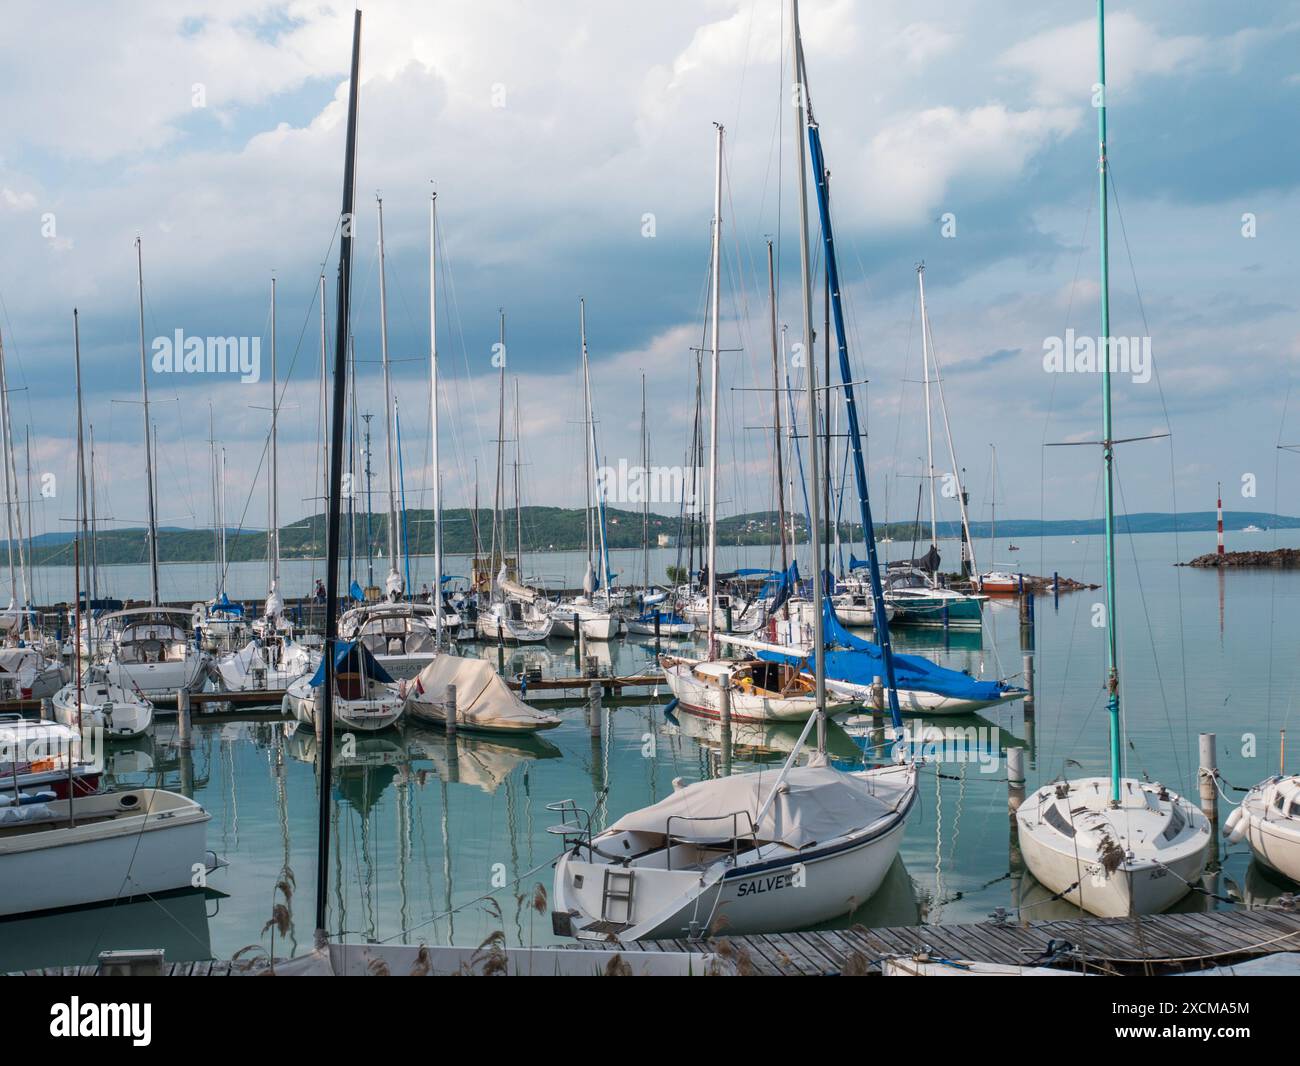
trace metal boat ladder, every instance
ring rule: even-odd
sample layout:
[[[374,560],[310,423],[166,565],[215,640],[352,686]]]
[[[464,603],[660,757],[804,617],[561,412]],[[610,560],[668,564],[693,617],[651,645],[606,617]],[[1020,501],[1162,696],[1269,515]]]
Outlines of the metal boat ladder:
[[[603,921],[628,925],[632,924],[634,881],[634,871],[629,868],[611,867],[605,867],[602,897],[602,906],[601,917]],[[610,913],[612,909],[620,906],[624,909],[621,916]]]

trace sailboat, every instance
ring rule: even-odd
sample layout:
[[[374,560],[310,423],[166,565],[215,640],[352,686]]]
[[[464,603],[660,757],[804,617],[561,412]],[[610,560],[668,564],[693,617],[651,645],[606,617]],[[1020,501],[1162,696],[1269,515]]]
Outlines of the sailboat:
[[[898,853],[909,812],[916,802],[916,769],[909,763],[846,773],[828,765],[826,741],[828,714],[824,667],[819,661],[815,675],[815,710],[778,775],[757,771],[687,784],[656,804],[627,814],[602,833],[593,834],[589,818],[571,800],[549,806],[564,818],[552,831],[564,839],[565,850],[555,866],[551,916],[556,934],[592,940],[633,940],[708,934],[723,924],[730,935],[797,929],[849,913],[876,893]],[[801,145],[799,153],[801,253],[805,337],[811,335],[805,161]],[[811,448],[811,538],[814,561],[820,557],[820,463]],[[795,81],[804,86],[797,0],[791,0]],[[809,426],[816,426],[817,394],[815,360],[807,361]],[[817,750],[805,766],[794,765],[813,725],[817,727]],[[820,569],[814,564],[813,603],[819,613],[826,607]],[[796,125],[796,135],[812,122],[805,91],[796,102],[804,121]],[[900,725],[895,701],[892,719]]]
[[[888,576],[890,588],[886,600],[899,624],[966,627],[981,627],[984,596],[956,591],[940,584],[937,571],[939,564],[935,481],[941,476],[935,470],[931,394],[931,365],[935,368],[934,379],[937,384],[956,497],[960,509],[962,533],[963,569],[973,568],[973,545],[970,537],[965,500],[949,424],[937,354],[934,350],[927,309],[924,280],[925,268],[923,263],[917,266],[924,374],[923,379],[927,449],[927,468],[925,477],[929,485],[930,546],[924,558],[904,565],[891,565]]]
[[[705,658],[663,654],[658,660],[668,685],[682,710],[711,717],[721,716],[724,700],[730,703],[730,713],[742,721],[799,721],[808,719],[819,710],[811,678],[798,666],[764,661],[755,657],[724,659],[718,658],[720,619],[731,613],[719,604],[717,563],[717,492],[720,355],[721,214],[724,128],[716,123],[716,143],[710,322],[711,399],[709,433],[707,578],[702,624],[707,629],[707,654]],[[837,701],[828,709],[831,714],[849,710],[849,701]]]
[[[1256,785],[1247,793],[1240,806],[1231,812],[1224,825],[1223,832],[1231,844],[1246,840],[1256,861],[1294,882],[1300,883],[1300,775],[1278,774]]]
[[[594,477],[598,462],[590,380],[589,358],[585,322],[585,300],[580,298],[580,343],[584,396],[584,451],[585,455],[587,555],[583,592],[580,596],[558,601],[553,608],[553,631],[556,636],[574,636],[574,626],[579,624],[586,639],[606,641],[615,638],[619,627],[618,620],[612,612],[609,596],[609,561],[603,513],[603,491],[595,485]]]
[[[505,376],[506,362],[503,357],[500,361],[497,449],[490,565],[498,568],[492,583],[489,603],[480,607],[477,618],[478,633],[483,639],[500,643],[542,643],[552,634],[555,621],[551,606],[540,593],[522,582],[522,534],[516,509],[516,553],[513,578],[505,552],[505,524],[503,508],[505,409]],[[503,310],[499,318],[500,352],[505,353],[505,318]]]
[[[981,592],[987,595],[1017,595],[1021,589],[1021,579],[1018,574],[1005,570],[992,570],[979,575],[978,586]],[[992,555],[996,556],[996,500],[998,481],[996,446],[991,444],[991,494],[990,551]],[[1012,544],[1008,550],[1018,550]]]
[[[102,666],[94,663],[96,634],[94,625],[88,620],[84,630],[81,624],[81,596],[79,588],[74,617],[74,631],[84,633],[86,639],[73,644],[73,678],[54,693],[51,702],[54,719],[64,727],[80,732],[88,728],[100,731],[108,739],[123,740],[142,735],[153,725],[154,704],[134,687],[111,680]],[[77,464],[76,503],[79,536],[87,533],[88,508],[83,425],[83,398],[79,336],[79,316],[74,308],[74,362],[77,403]],[[78,546],[75,561],[78,565],[74,578],[80,583],[80,551]],[[87,581],[87,601],[89,605],[91,581]]]
[[[268,566],[268,592],[263,615],[252,624],[253,639],[213,662],[213,675],[223,691],[285,690],[294,680],[316,669],[320,657],[294,641],[292,623],[284,616],[284,601],[279,591],[278,450],[278,383],[276,349],[276,282],[273,276],[271,288],[271,407],[268,527],[267,532]]]
[[[136,237],[139,328],[150,578],[150,606],[118,611],[105,616],[102,621],[107,631],[108,647],[103,665],[105,681],[117,688],[156,702],[175,701],[180,690],[196,691],[206,679],[209,656],[190,640],[191,610],[161,605],[159,596],[158,537],[152,431],[148,390],[148,365],[144,327],[142,240]]]
[[[1103,424],[1102,442],[1105,512],[1106,624],[1108,668],[1107,682],[1110,743],[1110,775],[1047,783],[1025,799],[1016,813],[1020,848],[1027,868],[1047,890],[1101,917],[1121,917],[1162,912],[1186,894],[1203,873],[1210,836],[1210,822],[1197,806],[1160,784],[1123,777],[1118,658],[1114,532],[1113,447],[1110,359],[1102,356]],[[1108,166],[1106,133],[1104,0],[1098,0],[1098,60],[1099,210],[1101,261],[1101,344],[1109,351],[1110,323],[1108,276]]]
[[[346,611],[339,620],[339,634],[344,640],[359,641],[382,665],[408,677],[430,662],[438,650],[439,639],[437,611],[433,605],[416,603],[406,598],[405,582],[400,568],[402,560],[398,534],[399,473],[395,450],[398,446],[397,408],[392,386],[387,334],[385,253],[382,198],[378,202],[379,275],[381,356],[385,397],[388,488],[387,543],[388,573],[384,581],[385,597],[382,602],[361,604]],[[435,281],[431,273],[431,291]]]

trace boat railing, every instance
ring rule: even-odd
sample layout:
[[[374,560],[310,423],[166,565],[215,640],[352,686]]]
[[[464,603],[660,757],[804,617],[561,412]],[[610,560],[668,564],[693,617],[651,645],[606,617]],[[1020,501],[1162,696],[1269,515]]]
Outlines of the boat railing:
[[[672,850],[674,843],[691,844],[699,844],[700,841],[681,836],[675,836],[672,830],[673,821],[700,822],[732,821],[731,850],[733,863],[738,859],[741,839],[757,842],[757,828],[749,811],[739,811],[734,813],[712,816],[668,816],[665,828],[666,843],[665,856],[666,868],[671,872]],[[740,820],[742,816],[748,823],[749,829],[742,834],[740,827]]]
[[[592,850],[590,813],[577,805],[573,799],[566,799],[557,802],[546,804],[546,810],[561,814],[561,820],[558,824],[548,827],[547,832],[552,835],[560,836],[563,840],[564,850],[583,847]]]

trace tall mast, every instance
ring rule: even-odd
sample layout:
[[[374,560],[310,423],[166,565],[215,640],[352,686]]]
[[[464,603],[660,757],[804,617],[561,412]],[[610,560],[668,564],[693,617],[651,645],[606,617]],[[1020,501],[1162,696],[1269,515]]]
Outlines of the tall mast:
[[[594,573],[595,525],[593,513],[593,479],[594,473],[592,439],[593,435],[589,369],[589,360],[585,326],[585,299],[580,297],[580,339],[583,379],[584,399],[584,438],[585,487],[587,550],[587,567],[589,573]]]
[[[516,530],[516,580],[523,583],[523,561],[521,507],[519,473],[521,446],[519,394],[519,384],[516,376],[514,387],[515,457],[513,476],[513,489],[515,508]]]
[[[807,89],[804,79],[801,42],[798,18],[798,0],[792,0],[792,67],[796,84],[795,103],[798,117],[794,127],[796,144],[798,184],[803,341],[806,354],[810,474],[811,490],[808,494],[810,511],[810,545],[812,562],[815,687],[818,753],[824,755],[826,748],[826,713],[825,650],[823,608],[824,593],[821,560],[821,528],[818,449],[815,437],[817,430],[816,360],[813,346],[811,272],[807,216],[807,161],[802,142],[802,132],[808,124]]]
[[[97,580],[98,576],[97,559],[97,523],[95,469],[95,451],[93,423],[89,423],[89,497],[90,519],[90,586],[88,590],[88,596],[91,603],[97,598]]]
[[[7,393],[3,342],[0,338],[0,422],[4,422],[0,429],[0,463],[3,467],[5,498],[6,543],[8,560],[8,574],[11,593],[11,605],[16,604],[19,597],[14,564],[13,499],[13,492],[10,484],[8,459],[9,443],[7,406],[2,402]]]
[[[148,393],[148,364],[145,345],[142,266],[142,238],[137,237],[135,242],[137,251],[138,314],[143,410],[143,423],[146,481],[148,534],[151,592],[150,604],[156,607],[159,603],[159,589],[157,528],[152,441]]]
[[[319,278],[320,377],[319,403],[320,407],[322,500],[328,495],[328,449],[326,429],[329,423],[328,414],[327,386],[328,376],[326,305],[326,279],[323,271]],[[349,502],[353,498],[350,491]]]
[[[931,547],[937,548],[937,530],[934,463],[929,363],[929,342],[924,287],[924,264],[920,264],[917,269],[920,300],[923,356],[923,386],[926,421],[927,447],[927,475],[929,488]]]
[[[75,381],[77,400],[77,433],[78,495],[77,521],[79,534],[85,534],[87,522],[87,503],[88,499],[83,427],[83,396],[79,334],[79,317],[78,312],[75,307],[73,312],[74,328],[74,347]],[[90,620],[89,608],[90,584],[89,561],[89,551],[84,556],[86,561],[87,619]],[[87,629],[87,639],[88,645],[93,638],[94,622],[89,622]],[[81,635],[79,630],[74,639],[80,643]],[[87,647],[93,657],[94,647]]]
[[[819,129],[812,117],[798,26],[797,0],[792,0],[797,76],[803,89],[799,97],[811,155],[819,176],[818,201],[825,258],[829,269],[845,413],[849,434],[863,535],[867,553],[877,639],[881,650],[892,725],[901,731],[901,718],[892,645],[881,579],[860,428],[857,413],[856,400],[847,347],[847,335],[841,298],[832,224],[825,189],[825,169]],[[805,267],[805,328],[809,323],[807,271]],[[819,626],[824,616],[819,612],[816,616]],[[806,233],[805,229],[804,259],[806,263]],[[818,632],[819,653],[821,649],[821,636]],[[802,150],[799,158],[803,166]]]
[[[649,593],[649,548],[648,539],[649,525],[648,521],[649,473],[649,447],[646,405],[646,379],[643,371],[641,375],[641,424],[642,482],[643,570],[642,599]]]
[[[781,409],[782,393],[778,362],[778,336],[773,247],[773,240],[767,239],[767,254],[772,366],[775,461],[775,474],[778,502],[778,521],[781,556],[781,566],[783,574],[788,568],[788,547],[785,523],[785,501],[783,471]]]
[[[436,190],[431,193],[430,208],[430,239],[429,262],[430,292],[430,425],[433,474],[432,504],[434,529],[434,580],[432,586],[435,620],[435,646],[441,647],[443,638],[443,611],[441,589],[443,565],[442,544],[440,450],[439,446],[438,359],[436,336],[437,306],[436,291]]]
[[[946,404],[942,373],[937,352],[935,351],[926,306],[924,288],[924,264],[919,264],[918,269],[922,322],[923,342],[928,343],[930,360],[934,368],[934,379],[937,384],[944,430],[960,514],[962,530],[963,564],[967,564],[978,581],[978,569],[975,557],[974,540],[971,534],[965,490],[955,455],[955,449]]]
[[[220,528],[221,518],[219,504],[219,474],[217,456],[217,443],[215,437],[215,421],[213,404],[209,400],[209,470],[211,490],[214,578],[214,602],[219,601],[221,580],[220,543]]]
[[[269,566],[269,584],[270,594],[277,592],[278,580],[279,554],[278,499],[278,420],[276,326],[276,280],[273,275],[271,282],[271,389],[272,393],[270,451],[270,519],[268,531]]]
[[[1098,174],[1100,245],[1101,318],[1100,331],[1102,375],[1105,542],[1108,713],[1110,722],[1112,801],[1117,806],[1120,802],[1121,752],[1114,551],[1113,437],[1110,362],[1110,320],[1109,297],[1107,137],[1105,95],[1105,53],[1104,0],[1098,0],[1098,82],[1100,97],[1098,112],[1099,163]]]
[[[502,516],[505,400],[505,376],[506,360],[504,314],[503,309],[499,309],[499,399],[496,464],[492,538],[492,565],[494,576],[504,562],[505,542],[504,520]],[[498,527],[500,532],[500,540],[498,540]]]
[[[337,319],[330,454],[330,481],[328,503],[325,638],[323,650],[324,680],[321,714],[320,771],[315,927],[317,936],[322,941],[326,934],[327,901],[330,849],[330,817],[333,792],[331,785],[333,750],[334,646],[337,638],[338,566],[341,514],[342,450],[347,384],[351,259],[352,255],[360,37],[362,12],[355,10],[345,154],[345,174],[340,218],[341,234],[336,315]]]
[[[387,544],[390,569],[385,588],[390,593],[402,587],[397,554],[397,478],[395,459],[395,446],[396,430],[394,422],[394,409],[391,385],[391,371],[388,350],[386,318],[386,294],[384,236],[382,205],[382,198],[377,197],[378,209],[378,221],[381,336],[381,357],[384,383],[388,486],[388,531]]]
[[[707,633],[708,658],[713,659],[717,656],[715,611],[716,591],[717,503],[717,456],[719,385],[719,342],[721,226],[721,199],[724,126],[715,122],[716,132],[715,182],[711,275],[711,375],[709,499],[707,563],[708,576],[707,599],[708,624]]]

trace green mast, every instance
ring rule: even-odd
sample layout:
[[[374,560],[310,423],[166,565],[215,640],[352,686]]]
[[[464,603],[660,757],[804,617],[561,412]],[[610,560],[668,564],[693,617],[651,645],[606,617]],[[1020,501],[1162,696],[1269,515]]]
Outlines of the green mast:
[[[1098,76],[1097,97],[1099,152],[1099,192],[1101,318],[1099,345],[1102,367],[1103,411],[1103,451],[1104,471],[1107,656],[1108,669],[1107,678],[1112,800],[1117,806],[1120,801],[1121,748],[1117,650],[1114,544],[1113,442],[1110,367],[1110,339],[1108,237],[1108,195],[1106,130],[1104,0],[1098,0]]]

